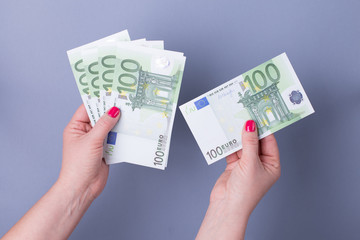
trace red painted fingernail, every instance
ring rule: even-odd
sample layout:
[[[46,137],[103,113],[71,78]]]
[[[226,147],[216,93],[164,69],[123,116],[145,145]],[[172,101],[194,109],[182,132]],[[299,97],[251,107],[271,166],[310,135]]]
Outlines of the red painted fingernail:
[[[248,120],[245,125],[245,130],[248,132],[254,132],[256,128],[256,124],[255,121],[251,120]]]
[[[113,107],[108,111],[108,115],[113,118],[115,118],[119,115],[120,111],[119,108],[118,108],[114,106],[115,107]]]

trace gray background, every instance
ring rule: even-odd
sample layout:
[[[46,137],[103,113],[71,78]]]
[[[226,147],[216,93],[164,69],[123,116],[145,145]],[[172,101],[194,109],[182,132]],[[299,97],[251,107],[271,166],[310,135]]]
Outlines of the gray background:
[[[280,147],[282,166],[282,176],[254,211],[249,222],[246,235],[246,239],[359,239],[360,226],[360,166],[358,154],[359,145],[360,93],[359,65],[360,57],[360,1],[290,0],[276,1],[263,0],[233,1],[164,1],[146,0],[130,1],[57,1],[1,0],[0,5],[0,187],[0,237],[52,186],[60,170],[62,154],[62,131],[81,102],[66,54],[67,50],[127,28],[133,39],[145,37],[154,40],[163,39],[167,49],[184,51],[187,60],[179,102],[181,104],[286,51],[315,109],[315,114],[275,134]],[[106,189],[90,208],[72,235],[70,239],[194,239],[206,210],[211,189],[216,180],[225,167],[225,160],[208,166],[182,116],[178,110],[173,131],[168,168],[164,171],[126,164],[112,165]]]

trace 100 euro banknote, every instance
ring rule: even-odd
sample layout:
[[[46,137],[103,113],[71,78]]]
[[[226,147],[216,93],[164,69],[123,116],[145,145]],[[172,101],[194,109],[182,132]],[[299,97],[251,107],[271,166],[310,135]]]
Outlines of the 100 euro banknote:
[[[201,150],[208,164],[213,163],[221,159],[242,148],[241,138],[241,134],[244,123],[249,119],[253,119],[257,125],[260,138],[263,138],[313,113],[313,108],[290,62],[286,54],[284,53],[231,80],[212,90],[179,107]]]
[[[134,46],[118,44],[117,48],[116,57],[118,60],[115,68],[112,95],[116,106],[121,109],[121,119],[109,134],[104,147],[104,156],[108,164],[120,162],[127,162],[159,169],[165,169],[168,157],[171,135],[182,78],[185,62],[185,57],[180,53],[139,46]]]

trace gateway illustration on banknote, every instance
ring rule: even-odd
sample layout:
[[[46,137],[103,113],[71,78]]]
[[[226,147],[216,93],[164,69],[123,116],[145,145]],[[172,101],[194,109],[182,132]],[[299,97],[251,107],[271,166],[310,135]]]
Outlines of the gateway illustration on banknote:
[[[265,137],[313,113],[314,111],[308,98],[285,53],[276,57],[241,75],[181,106],[180,109],[196,140],[208,164],[215,162],[242,148],[241,141],[241,134],[244,123],[249,119],[253,119],[257,125],[260,139]]]
[[[135,94],[130,94],[129,99],[131,102],[132,109],[134,110],[137,108],[147,108],[152,109],[156,111],[162,112],[167,116],[172,110],[172,106],[174,99],[174,95],[172,94],[176,89],[179,78],[179,72],[175,75],[171,76],[162,75],[144,71],[140,68],[139,74],[138,83]]]
[[[258,92],[253,93],[249,90],[247,90],[243,93],[239,92],[240,100],[237,102],[242,104],[247,110],[253,120],[256,121],[258,129],[260,135],[267,131],[273,127],[285,122],[289,121],[295,118],[294,114],[290,112],[284,100],[281,95],[277,86],[278,82],[274,82],[269,86],[262,90]],[[245,83],[241,82],[240,84],[241,86]]]

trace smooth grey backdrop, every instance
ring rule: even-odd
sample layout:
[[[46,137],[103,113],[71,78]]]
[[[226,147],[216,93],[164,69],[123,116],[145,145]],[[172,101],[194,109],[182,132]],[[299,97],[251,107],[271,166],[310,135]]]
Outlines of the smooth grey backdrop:
[[[282,177],[259,204],[249,220],[246,239],[360,239],[360,168],[359,155],[360,83],[359,74],[360,52],[360,0],[296,0],[269,1],[265,0],[211,1],[207,0],[179,1],[142,0],[134,1],[57,1],[1,0],[0,5],[0,178],[0,237],[50,188],[58,176],[62,156],[62,131],[81,101],[66,55],[67,50],[127,28],[133,39],[145,37],[151,40],[163,39],[167,49],[183,51],[187,58],[179,105],[286,51],[315,109],[315,114],[275,134],[280,147],[282,166]],[[194,239],[206,210],[211,189],[216,180],[225,167],[225,160],[208,166],[182,116],[178,110],[173,131],[168,168],[164,171],[126,164],[111,165],[109,181],[104,191],[87,212],[70,239]]]

